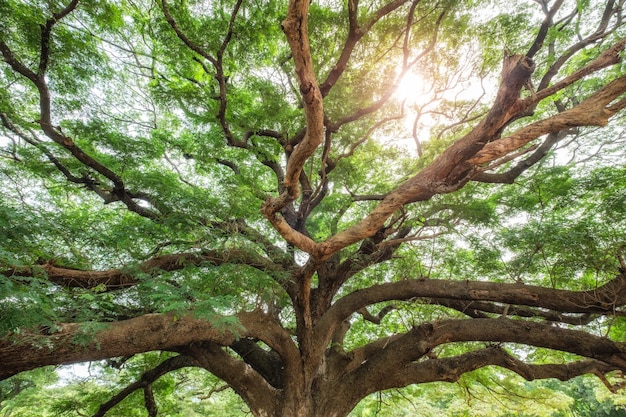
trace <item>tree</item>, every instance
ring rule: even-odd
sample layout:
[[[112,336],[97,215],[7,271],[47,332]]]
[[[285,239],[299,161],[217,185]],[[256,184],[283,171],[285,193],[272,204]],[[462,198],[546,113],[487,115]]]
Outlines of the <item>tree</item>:
[[[439,0],[341,1],[127,1],[83,0],[35,2],[5,0],[0,3],[2,161],[0,215],[1,379],[44,366],[107,359],[111,365],[134,355],[158,351],[171,353],[115,398],[142,388],[148,415],[158,414],[158,400],[150,389],[160,376],[182,368],[200,368],[219,378],[240,395],[255,416],[345,416],[369,393],[434,381],[454,381],[470,371],[494,365],[531,380],[595,374],[612,390],[619,388],[612,371],[626,371],[626,346],[623,341],[626,294],[623,109],[626,105],[622,55],[625,46],[622,1],[527,1],[512,11],[504,2]],[[417,73],[422,85],[402,102],[396,90]],[[405,136],[414,141],[411,149],[392,141]]]

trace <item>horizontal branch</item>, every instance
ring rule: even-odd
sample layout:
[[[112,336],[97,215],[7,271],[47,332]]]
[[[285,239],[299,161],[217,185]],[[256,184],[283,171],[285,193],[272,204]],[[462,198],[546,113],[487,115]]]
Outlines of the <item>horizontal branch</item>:
[[[412,384],[441,381],[450,382],[456,382],[465,373],[488,366],[496,366],[510,370],[529,381],[554,378],[564,381],[586,374],[603,375],[617,369],[615,367],[596,360],[582,360],[564,364],[548,364],[540,365],[528,364],[514,357],[501,348],[497,347],[491,347],[448,358],[432,358],[422,362],[414,363],[402,368],[401,372],[395,372],[382,379],[376,389],[380,390],[403,387]]]
[[[92,288],[103,285],[105,290],[114,290],[133,286],[138,283],[137,276],[146,274],[157,274],[161,272],[177,271],[191,265],[197,266],[206,265],[216,266],[229,263],[236,264],[243,264],[267,272],[276,272],[280,271],[280,266],[266,258],[249,252],[236,249],[231,250],[192,252],[156,256],[136,266],[119,269],[100,270],[100,271],[76,269],[55,265],[54,260],[40,265],[8,268],[0,271],[4,276],[41,276],[58,285],[66,287],[83,288]]]
[[[228,346],[245,337],[259,338],[292,364],[298,356],[297,349],[291,340],[290,335],[277,324],[274,319],[261,311],[256,310],[249,312],[242,312],[234,316],[239,322],[226,329],[222,326],[215,327],[211,322],[189,316],[176,316],[169,314],[149,314],[127,320],[110,323],[64,323],[57,325],[54,332],[23,331],[18,334],[5,334],[0,337],[0,380],[7,378],[20,372],[48,365],[66,364],[104,359],[158,350],[166,350],[178,351],[180,347],[208,341],[221,346]],[[100,327],[103,330],[88,330]]]
[[[550,322],[555,322],[574,325],[586,325],[598,317],[595,315],[585,313],[574,315],[567,315],[562,313],[544,309],[514,306],[499,303],[479,301],[454,300],[450,299],[431,299],[426,301],[432,304],[447,307],[458,311],[470,317],[477,318],[489,318],[489,314],[501,316],[532,318],[540,318]],[[622,312],[614,312],[622,315],[626,314]]]
[[[337,326],[355,312],[369,305],[386,301],[399,300],[407,300],[415,298],[445,299],[472,301],[487,301],[542,308],[562,313],[583,313],[612,315],[617,308],[626,304],[626,273],[622,273],[611,281],[593,290],[583,291],[568,291],[529,285],[486,282],[421,279],[401,281],[376,285],[351,293],[340,299],[331,307],[318,325],[318,337],[330,339]]]
[[[445,320],[423,324],[412,329],[404,335],[388,339],[384,349],[369,349],[370,356],[358,355],[360,362],[346,382],[362,386],[375,385],[374,390],[384,389],[379,386],[388,382],[380,382],[380,374],[392,377],[389,373],[389,369],[407,370],[428,362],[427,356],[433,360],[433,350],[439,346],[461,342],[512,343],[566,352],[593,360],[594,368],[604,373],[613,370],[626,371],[626,344],[617,342],[581,331],[556,327],[549,324],[503,318],[494,319],[475,319]],[[550,375],[566,377],[558,366],[541,368],[527,366],[510,358],[506,367],[519,373],[523,376],[532,379]],[[447,371],[442,368],[429,377],[442,378],[433,380],[453,381],[455,373],[461,374],[476,369],[481,366],[465,368],[470,362],[463,362],[467,365],[456,363]],[[413,382],[428,382],[426,379]],[[477,353],[473,352],[465,356],[470,356]],[[498,366],[503,363],[493,363]]]

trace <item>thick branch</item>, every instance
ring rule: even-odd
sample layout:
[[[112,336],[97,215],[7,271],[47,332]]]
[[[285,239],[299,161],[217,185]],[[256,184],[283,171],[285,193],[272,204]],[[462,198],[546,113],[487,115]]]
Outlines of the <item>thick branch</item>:
[[[310,157],[322,141],[324,134],[324,120],[322,96],[315,75],[313,67],[308,35],[308,20],[309,0],[290,0],[287,18],[283,22],[282,27],[291,49],[303,102],[306,122],[306,132],[304,138],[295,148],[289,157],[284,180],[285,191],[278,197],[267,199],[262,208],[262,213],[288,242],[310,253],[315,252],[316,243],[303,234],[294,230],[279,213],[285,206],[300,196],[299,180],[305,161]]]
[[[379,389],[381,373],[390,369],[402,369],[429,354],[438,346],[449,343],[464,342],[515,343],[567,352],[594,360],[596,368],[605,372],[612,370],[626,370],[626,344],[616,342],[584,332],[560,328],[546,324],[501,318],[491,319],[447,320],[424,324],[414,328],[404,335],[388,341],[384,349],[378,349],[355,369],[347,383],[364,386],[373,384]],[[517,362],[513,361],[509,368],[529,377],[539,375],[537,368],[530,369]],[[556,368],[544,368],[544,372],[554,373]],[[466,372],[473,369],[465,370],[462,365],[459,371]],[[438,375],[446,375],[444,371]]]
[[[191,345],[183,350],[187,355],[193,356],[201,366],[227,383],[244,399],[246,403],[252,410],[254,415],[260,415],[258,410],[270,410],[274,408],[278,402],[279,398],[279,390],[274,388],[258,373],[252,369],[249,365],[227,353],[223,348],[213,343],[205,343],[201,345]]]
[[[617,308],[626,304],[626,274],[622,274],[604,285],[593,290],[585,291],[570,291],[518,284],[511,284],[486,282],[433,280],[429,279],[402,281],[377,285],[351,293],[336,302],[322,319],[317,329],[320,338],[329,339],[337,326],[355,312],[368,305],[386,301],[420,298],[446,299],[472,301],[488,301],[542,308],[562,313],[612,314]]]
[[[405,204],[429,199],[434,195],[453,192],[463,187],[469,179],[469,175],[473,168],[467,161],[499,133],[500,129],[514,116],[524,110],[525,105],[519,98],[520,92],[534,70],[534,62],[524,57],[517,55],[506,58],[503,65],[502,80],[495,102],[487,116],[468,134],[449,147],[426,168],[386,195],[382,202],[361,221],[349,228],[335,235],[319,245],[317,256],[323,259],[345,247],[375,234],[392,214]]]
[[[240,355],[242,359],[256,371],[263,376],[266,381],[274,387],[278,389],[284,388],[285,379],[284,368],[284,364],[277,352],[273,351],[267,351],[260,347],[255,340],[248,339],[240,339],[230,347]]]
[[[166,350],[177,351],[182,346],[209,341],[222,346],[232,345],[239,338],[251,337],[260,339],[279,353],[286,363],[291,364],[298,355],[297,350],[287,333],[273,319],[263,312],[255,311],[237,313],[238,324],[226,329],[221,326],[216,328],[209,322],[189,316],[176,316],[168,314],[149,314],[128,320],[111,323],[91,323],[88,328],[79,323],[59,324],[56,332],[26,332],[3,335],[0,339],[0,380],[24,371],[47,365],[64,364],[97,360],[157,350]],[[91,334],[88,329],[95,326],[104,328]],[[86,344],[80,343],[86,336],[90,341]]]
[[[565,381],[581,375],[588,374],[603,375],[618,368],[596,360],[584,360],[563,364],[552,364],[538,365],[528,364],[512,356],[502,349],[497,347],[488,348],[448,358],[432,358],[422,362],[410,364],[402,368],[400,372],[395,372],[380,380],[375,390],[398,388],[413,384],[439,381],[456,382],[465,373],[487,366],[498,366],[513,371],[528,381],[553,378]]]
[[[106,290],[113,290],[137,285],[136,275],[147,273],[151,274],[163,271],[176,271],[190,265],[220,265],[228,263],[244,264],[266,272],[280,272],[280,266],[265,258],[246,251],[232,249],[220,251],[206,251],[195,253],[184,253],[156,256],[132,268],[106,270],[102,271],[80,270],[55,265],[53,261],[30,267],[15,267],[0,271],[5,276],[43,276],[51,282],[65,287],[92,288],[103,285]]]
[[[543,120],[538,121],[520,129],[507,137],[488,144],[474,157],[469,160],[470,164],[481,165],[493,161],[518,149],[535,139],[546,134],[555,133],[575,127],[588,126],[606,126],[610,117],[620,110],[620,106],[610,108],[610,103],[626,92],[626,76],[621,76],[608,84],[576,106],[570,109]]]

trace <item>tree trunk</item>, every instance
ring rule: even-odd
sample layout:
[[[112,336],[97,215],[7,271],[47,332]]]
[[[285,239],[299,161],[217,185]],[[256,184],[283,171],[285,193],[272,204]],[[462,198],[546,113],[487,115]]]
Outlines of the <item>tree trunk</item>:
[[[311,392],[295,395],[285,391],[285,398],[270,409],[251,409],[252,413],[255,417],[346,417],[358,402],[351,401],[351,395],[344,393],[344,389],[339,388],[336,392],[328,393],[327,390],[321,390],[312,394]],[[325,392],[327,395],[320,395],[320,392]]]

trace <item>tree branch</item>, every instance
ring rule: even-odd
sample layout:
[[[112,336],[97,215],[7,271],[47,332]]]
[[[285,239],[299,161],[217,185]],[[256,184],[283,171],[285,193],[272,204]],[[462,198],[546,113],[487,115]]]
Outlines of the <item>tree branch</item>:
[[[191,356],[204,368],[227,383],[236,392],[241,396],[254,413],[258,414],[256,407],[260,409],[269,410],[276,406],[279,398],[277,389],[273,388],[264,378],[247,364],[229,354],[221,347],[213,343],[205,343],[192,345],[184,348],[183,352],[187,355]]]
[[[324,117],[322,96],[314,73],[308,35],[308,20],[309,0],[290,0],[287,17],[281,24],[291,49],[300,90],[302,95],[306,122],[306,131],[304,137],[289,156],[284,181],[284,190],[279,197],[268,199],[263,205],[261,211],[274,227],[289,243],[310,253],[314,253],[317,249],[314,241],[291,227],[279,213],[286,206],[297,199],[300,194],[299,183],[300,176],[305,162],[313,153],[322,141],[324,134]]]
[[[330,339],[337,326],[355,312],[364,307],[379,302],[417,298],[448,299],[470,301],[487,301],[542,308],[562,313],[572,313],[613,315],[617,308],[626,305],[626,272],[594,290],[582,291],[560,290],[521,284],[511,284],[475,281],[454,281],[426,279],[401,281],[376,285],[351,293],[336,301],[321,320],[316,330],[319,338]]]
[[[298,350],[288,333],[278,325],[274,318],[259,310],[234,314],[238,322],[227,329],[222,326],[215,327],[212,323],[201,319],[195,319],[191,315],[175,316],[171,314],[148,314],[127,320],[110,323],[62,323],[57,325],[53,331],[23,331],[18,334],[7,334],[0,337],[0,380],[7,378],[20,372],[51,364],[65,364],[97,360],[130,355],[154,350],[179,351],[181,346],[189,346],[195,343],[209,342],[222,346],[229,346],[242,338],[258,338],[280,354],[287,367],[300,365]],[[86,343],[82,342],[86,337],[90,341]],[[101,330],[88,330],[95,327]]]
[[[131,287],[137,284],[136,275],[141,274],[157,274],[161,271],[175,271],[180,270],[190,265],[201,266],[201,265],[244,264],[268,273],[279,273],[283,269],[272,261],[263,257],[250,252],[236,249],[229,250],[192,252],[156,256],[136,266],[122,269],[114,269],[97,271],[73,269],[54,265],[54,260],[35,266],[9,268],[0,271],[4,276],[42,276],[51,282],[65,287],[84,288],[91,288],[102,286],[108,291]]]
[[[542,318],[548,322],[561,323],[575,325],[587,325],[598,316],[586,313],[580,313],[574,316],[569,315],[559,312],[542,309],[513,306],[509,304],[497,304],[492,302],[470,301],[439,298],[437,299],[419,299],[414,302],[426,302],[432,304],[454,309],[473,318],[487,318],[491,317],[486,313],[502,316],[513,316],[529,318]],[[626,313],[617,310],[614,314],[621,316]]]
[[[389,368],[405,371],[418,369],[444,363],[448,361],[455,366],[445,369],[440,369],[429,375],[423,372],[423,377],[435,380],[452,381],[463,373],[491,364],[503,366],[529,378],[568,376],[565,371],[581,365],[554,365],[532,366],[526,365],[509,357],[506,361],[483,364],[466,360],[483,351],[474,351],[458,357],[445,359],[422,359],[440,345],[459,342],[517,343],[567,352],[582,356],[593,360],[583,362],[585,373],[592,370],[604,373],[614,370],[626,370],[626,344],[616,342],[584,332],[560,328],[546,324],[502,318],[493,319],[447,320],[423,324],[414,328],[405,334],[388,340],[384,349],[374,349],[369,357],[359,357],[360,363],[345,382],[363,390],[374,389],[364,394],[377,391],[388,384],[387,378],[380,378],[381,374],[388,375]],[[415,380],[416,373],[410,381],[398,374],[391,376],[409,383],[428,381]],[[465,359],[464,366],[458,359]]]
[[[512,371],[529,381],[554,378],[565,381],[581,375],[587,374],[604,375],[618,368],[596,360],[582,360],[564,364],[552,364],[538,365],[528,364],[514,357],[501,348],[495,346],[447,358],[433,358],[417,363],[412,363],[402,368],[401,372],[395,372],[380,381],[376,389],[383,389],[398,388],[413,384],[441,381],[450,382],[455,382],[465,373],[488,366],[498,366]]]
[[[139,389],[144,389],[149,386],[160,377],[172,371],[186,367],[198,367],[199,365],[195,360],[190,357],[182,355],[177,355],[162,362],[154,368],[143,373],[138,380],[129,385],[109,400],[101,405],[93,417],[103,417],[110,410],[135,391]]]
[[[515,151],[535,139],[546,134],[555,133],[575,127],[590,126],[598,126],[602,127],[608,125],[608,119],[623,107],[621,104],[611,108],[610,103],[626,91],[626,76],[621,76],[608,84],[573,108],[536,122],[522,128],[505,138],[489,143],[473,157],[469,159],[469,163],[475,165],[482,165],[495,160]]]

